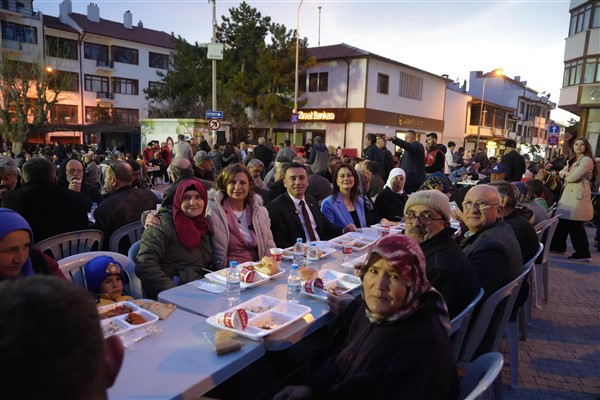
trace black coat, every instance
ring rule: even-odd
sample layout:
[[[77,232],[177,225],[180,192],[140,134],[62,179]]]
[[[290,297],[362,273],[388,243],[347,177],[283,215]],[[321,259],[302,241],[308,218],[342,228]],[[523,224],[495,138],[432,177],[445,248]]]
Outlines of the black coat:
[[[2,206],[14,210],[23,216],[28,222],[33,232],[35,242],[60,234],[80,230],[88,229],[88,222],[86,202],[78,193],[71,191],[57,183],[41,182],[30,182],[23,185],[22,189],[9,191],[3,196]]]
[[[391,221],[400,221],[403,216],[405,204],[408,199],[407,193],[395,194],[390,188],[386,186],[375,199],[374,210],[378,219],[385,218]]]
[[[332,399],[423,399],[431,400],[440,399],[455,399],[457,395],[457,383],[456,368],[448,336],[440,321],[435,309],[435,297],[427,293],[423,298],[422,303],[408,318],[387,323],[373,324],[366,317],[364,304],[356,312],[348,336],[346,345],[338,354],[331,357],[310,379],[308,383],[315,394],[315,398]]]
[[[504,155],[501,160],[502,163],[505,167],[506,175],[505,179],[511,182],[520,181],[526,169],[525,159],[516,150],[512,150]]]
[[[254,148],[254,157],[258,159],[263,162],[265,170],[266,169],[268,169],[270,164],[273,159],[273,153],[267,146],[260,144]]]
[[[303,238],[304,242],[307,241],[301,220],[295,207],[294,203],[287,192],[268,202],[266,207],[268,211],[271,222],[271,229],[275,243],[280,248],[287,248],[294,245],[297,238]],[[305,201],[311,212],[317,225],[317,230],[320,240],[327,240],[342,234],[342,228],[333,224],[324,217],[320,210],[319,205],[315,198],[309,195],[305,195]]]
[[[466,308],[479,292],[480,284],[470,262],[452,236],[456,230],[448,227],[431,238],[419,244],[426,258],[426,270],[427,276],[432,286],[440,292],[446,301],[450,317],[453,318]]]
[[[406,172],[406,180],[405,189],[407,193],[411,193],[417,190],[425,180],[425,152],[424,147],[420,142],[416,141],[410,143],[398,138],[393,138],[392,143],[404,149],[403,155],[399,166]]]

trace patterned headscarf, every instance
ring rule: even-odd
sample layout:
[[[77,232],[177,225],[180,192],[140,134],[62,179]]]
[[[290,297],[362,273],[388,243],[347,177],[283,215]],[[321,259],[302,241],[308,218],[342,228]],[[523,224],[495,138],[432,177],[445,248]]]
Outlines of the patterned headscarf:
[[[436,304],[438,315],[443,326],[449,331],[450,324],[446,305],[440,293],[432,287],[426,276],[426,264],[424,255],[418,243],[408,236],[395,234],[386,236],[375,242],[371,247],[361,270],[363,278],[370,264],[374,262],[374,256],[377,255],[387,261],[398,273],[407,286],[406,296],[399,310],[393,316],[383,316],[374,314],[367,309],[367,316],[371,322],[375,323],[407,318],[421,303],[423,295],[428,292],[433,293],[437,299]]]
[[[389,189],[393,191],[392,186],[392,181],[396,176],[401,175],[406,179],[406,175],[405,171],[401,168],[393,168],[390,172],[385,186],[389,188]],[[403,188],[400,193],[404,193],[404,189]]]
[[[174,223],[178,238],[187,250],[191,250],[200,246],[201,240],[201,236],[209,232],[209,225],[205,218],[207,205],[207,192],[202,182],[198,179],[194,178],[190,178],[181,182],[177,187],[173,202],[173,215]],[[182,201],[184,193],[190,190],[197,190],[204,201],[204,208],[200,216],[194,218],[190,218],[185,215],[181,208]]]
[[[428,177],[424,183],[420,187],[417,191],[426,190],[438,190],[444,192],[442,193],[447,193],[451,188],[451,182],[442,173],[436,172]]]

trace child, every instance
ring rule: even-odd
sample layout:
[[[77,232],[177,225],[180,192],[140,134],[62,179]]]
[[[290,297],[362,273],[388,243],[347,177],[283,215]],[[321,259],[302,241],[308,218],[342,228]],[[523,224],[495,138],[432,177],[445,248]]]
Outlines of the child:
[[[130,296],[123,293],[123,282],[125,275],[123,267],[110,256],[98,256],[88,262],[84,268],[84,273],[88,291],[93,293],[98,307],[121,301],[129,301],[134,299]]]

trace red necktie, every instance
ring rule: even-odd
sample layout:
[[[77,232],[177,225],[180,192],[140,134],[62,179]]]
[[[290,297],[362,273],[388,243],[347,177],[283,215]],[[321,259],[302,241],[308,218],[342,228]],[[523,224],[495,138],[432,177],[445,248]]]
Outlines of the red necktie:
[[[303,200],[299,202],[299,203],[302,209],[302,213],[305,225],[310,237],[311,242],[312,241],[316,241],[316,236],[311,223],[310,217],[306,208]]]

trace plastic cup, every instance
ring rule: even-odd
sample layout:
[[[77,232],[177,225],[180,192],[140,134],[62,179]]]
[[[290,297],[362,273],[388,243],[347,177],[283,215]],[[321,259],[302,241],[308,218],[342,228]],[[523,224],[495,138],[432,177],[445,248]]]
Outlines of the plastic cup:
[[[379,228],[380,236],[383,237],[388,236],[391,232],[391,227],[388,225],[383,225]]]
[[[271,248],[270,250],[271,256],[273,260],[279,263],[282,259],[282,255],[283,251],[281,248]]]

